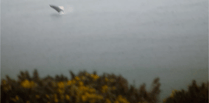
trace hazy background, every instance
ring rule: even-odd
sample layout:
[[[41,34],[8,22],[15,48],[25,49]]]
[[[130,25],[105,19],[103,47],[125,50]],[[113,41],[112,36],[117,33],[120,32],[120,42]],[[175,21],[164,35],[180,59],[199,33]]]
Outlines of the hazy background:
[[[28,70],[32,75],[33,68],[37,68],[41,77],[48,75],[63,74],[70,77],[68,70],[71,70],[76,73],[81,70],[86,70],[90,72],[95,70],[100,74],[104,72],[110,73],[121,74],[132,84],[134,79],[137,86],[143,83],[147,83],[148,90],[152,81],[156,77],[160,77],[161,87],[161,99],[169,95],[173,89],[186,89],[188,84],[194,79],[199,83],[207,81],[208,69],[208,0],[59,0],[55,1],[49,0],[1,0],[1,78],[8,74],[11,78],[16,78],[20,70]],[[48,6],[51,4],[65,6],[65,14],[61,15]]]

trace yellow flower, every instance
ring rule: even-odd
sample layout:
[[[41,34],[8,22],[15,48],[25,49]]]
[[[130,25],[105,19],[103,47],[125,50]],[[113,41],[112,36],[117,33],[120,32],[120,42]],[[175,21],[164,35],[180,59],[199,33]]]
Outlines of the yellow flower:
[[[64,88],[65,86],[63,82],[58,82],[57,84],[59,88]]]
[[[109,81],[108,78],[105,77],[105,81],[108,82]]]
[[[19,100],[19,97],[18,96],[14,97],[17,99],[15,100]]]
[[[35,83],[32,81],[28,81],[27,79],[25,80],[20,84],[25,88],[31,88],[35,86]]]
[[[49,98],[49,95],[46,94],[46,97]]]
[[[22,82],[21,85],[26,88],[30,88],[30,82],[27,80],[26,80]]]
[[[98,99],[103,99],[103,96],[99,96],[101,95],[97,96]]]
[[[17,101],[17,100],[13,98],[10,99],[15,102]]]
[[[28,103],[30,103],[30,101],[25,102]]]
[[[110,79],[110,82],[114,82],[115,80],[114,79]]]
[[[90,99],[90,103],[95,103],[95,99],[92,99],[91,101]]]
[[[7,85],[3,85],[3,90],[7,91],[10,90],[11,90],[11,86],[6,84]]]
[[[54,100],[56,103],[59,102],[57,98],[57,94],[54,94]]]
[[[108,99],[106,99],[105,103],[110,103],[112,102]]]
[[[85,74],[87,77],[89,75],[86,71]]]
[[[92,92],[96,92],[97,91],[93,88],[91,88],[90,87],[89,92],[94,93]]]
[[[91,77],[94,79],[92,80],[96,80],[100,77],[97,75],[91,74]]]
[[[57,98],[57,94],[54,94],[54,97]]]
[[[106,85],[102,86],[102,91],[103,93],[107,92],[108,88],[108,87],[109,86]]]
[[[116,103],[120,103],[117,101],[113,102]]]
[[[62,100],[66,97],[62,94],[61,96],[60,94],[61,100]]]
[[[82,78],[80,79],[85,80],[85,77],[83,76],[80,77]]]
[[[39,95],[35,95],[37,99],[41,97]]]
[[[55,99],[54,101],[56,102],[56,103],[60,101],[56,98]]]
[[[86,102],[85,101],[87,100],[87,96],[83,95],[82,97],[82,101]]]
[[[83,82],[81,80],[79,83],[80,86],[83,86]]]
[[[116,90],[116,87],[112,87],[112,90]]]
[[[75,79],[75,80],[79,81],[80,79],[80,78],[76,76]]]
[[[172,99],[174,97],[177,91],[178,90],[173,90],[170,96]]]
[[[127,100],[120,95],[117,97],[117,101],[119,101],[121,103],[129,103]]]
[[[65,96],[67,100],[71,100],[70,99],[69,95],[67,95]]]
[[[85,94],[81,96],[82,101],[84,102],[89,101],[91,103],[93,103],[97,101],[95,100],[103,99],[103,96],[96,94],[85,92]]]
[[[72,83],[72,81],[70,79],[67,83],[67,85],[71,85]]]
[[[52,82],[52,86],[55,87],[56,87],[56,83],[54,82]]]
[[[16,98],[11,98],[11,100],[15,102],[19,100],[19,97],[17,96],[14,97]]]
[[[62,94],[64,93],[64,89],[58,89],[58,91],[61,95]]]
[[[6,80],[2,80],[2,84],[5,85],[7,84]]]
[[[164,99],[163,102],[164,103],[166,102],[166,99]]]

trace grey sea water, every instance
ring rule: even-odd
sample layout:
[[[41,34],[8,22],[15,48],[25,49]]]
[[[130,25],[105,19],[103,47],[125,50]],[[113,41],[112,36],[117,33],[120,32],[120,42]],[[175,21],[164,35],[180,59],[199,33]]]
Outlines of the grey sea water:
[[[33,68],[37,68],[41,77],[48,75],[62,74],[69,76],[68,70],[78,73],[81,69],[91,72],[95,70],[100,74],[104,72],[109,73],[121,74],[132,84],[134,80],[137,87],[143,83],[147,83],[148,90],[152,81],[156,77],[160,77],[161,87],[161,99],[169,95],[173,89],[186,89],[188,84],[194,79],[199,83],[207,81],[208,69],[208,0],[117,0],[60,0],[56,1],[48,0],[1,0],[1,78],[4,78],[6,74],[15,79],[20,70],[28,70],[32,75]],[[50,4],[64,6],[65,14],[59,14],[48,5]]]

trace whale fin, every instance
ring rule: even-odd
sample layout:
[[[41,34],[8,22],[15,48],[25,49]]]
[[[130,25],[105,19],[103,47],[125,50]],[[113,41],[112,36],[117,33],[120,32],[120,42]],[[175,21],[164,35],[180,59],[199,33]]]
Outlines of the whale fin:
[[[64,7],[62,6],[58,6],[60,9],[64,11]]]
[[[61,11],[64,12],[64,8],[65,7],[61,6],[50,5],[50,7],[54,9],[58,12],[60,13]]]

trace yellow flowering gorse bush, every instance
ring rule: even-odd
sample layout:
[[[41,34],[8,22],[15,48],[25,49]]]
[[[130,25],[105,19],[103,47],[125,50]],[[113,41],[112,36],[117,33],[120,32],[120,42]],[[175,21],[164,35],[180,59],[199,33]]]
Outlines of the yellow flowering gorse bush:
[[[22,84],[22,87],[26,88],[30,88],[35,87],[35,83],[32,81],[30,81],[26,79],[27,80],[22,81],[21,86]]]
[[[35,71],[33,77],[30,77],[28,73],[26,71],[25,73],[21,72],[21,75],[18,76],[18,81],[13,80],[9,78],[6,79],[8,80],[2,80],[2,82],[1,87],[3,91],[2,94],[3,98],[4,98],[2,103],[7,103],[5,102],[12,103],[16,102],[21,103],[131,103],[126,96],[132,96],[128,94],[127,93],[131,93],[127,84],[127,81],[123,78],[121,76],[109,75],[104,74],[103,76],[98,76],[96,73],[90,74],[86,72],[81,72],[77,75],[75,76],[72,72],[71,75],[71,79],[67,79],[67,78],[61,75],[62,76],[56,76],[56,78],[53,78],[49,76],[43,79],[40,79],[38,75],[37,71]],[[132,103],[137,103],[141,100],[139,99]]]

